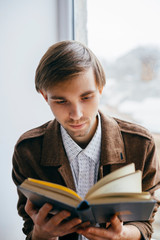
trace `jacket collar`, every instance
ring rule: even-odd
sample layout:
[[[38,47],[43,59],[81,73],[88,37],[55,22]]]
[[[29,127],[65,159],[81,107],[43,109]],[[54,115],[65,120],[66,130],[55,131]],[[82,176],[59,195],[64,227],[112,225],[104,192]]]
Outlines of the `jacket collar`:
[[[44,134],[43,144],[42,149],[42,155],[41,164],[47,166],[59,166],[63,164],[66,160],[66,155],[64,151],[61,135],[60,131],[60,127],[59,123],[55,120],[50,122],[49,123]]]
[[[101,164],[103,165],[110,164],[123,163],[126,161],[125,152],[125,148],[124,143],[120,129],[118,124],[114,118],[108,116],[104,116],[100,111],[102,130],[101,152]],[[59,123],[55,120],[50,122],[49,123],[45,132],[44,137],[42,151],[42,157],[41,164],[47,166],[59,166],[63,164],[67,161],[68,162],[66,154],[64,150],[64,149],[61,136],[60,127]]]
[[[101,165],[114,164],[124,163],[126,162],[125,147],[121,132],[118,124],[114,118],[107,116],[105,116],[101,113],[100,112],[102,124],[102,135],[101,154]]]

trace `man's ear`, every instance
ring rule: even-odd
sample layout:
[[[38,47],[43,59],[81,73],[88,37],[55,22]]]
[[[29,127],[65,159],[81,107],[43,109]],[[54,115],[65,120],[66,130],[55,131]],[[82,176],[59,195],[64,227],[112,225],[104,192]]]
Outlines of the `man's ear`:
[[[40,90],[40,92],[46,101],[47,102],[48,102],[48,98],[47,94],[44,90]]]
[[[99,86],[99,91],[100,95],[101,95],[103,91],[103,87],[100,88]]]

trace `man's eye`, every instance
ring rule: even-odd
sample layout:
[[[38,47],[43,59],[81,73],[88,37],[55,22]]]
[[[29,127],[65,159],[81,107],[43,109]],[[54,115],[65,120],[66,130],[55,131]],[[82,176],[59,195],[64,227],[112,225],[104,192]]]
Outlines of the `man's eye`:
[[[92,96],[85,96],[87,97],[83,97],[82,100],[88,100],[92,98]]]
[[[57,104],[64,104],[68,102],[64,100],[59,100],[61,101],[56,101]]]

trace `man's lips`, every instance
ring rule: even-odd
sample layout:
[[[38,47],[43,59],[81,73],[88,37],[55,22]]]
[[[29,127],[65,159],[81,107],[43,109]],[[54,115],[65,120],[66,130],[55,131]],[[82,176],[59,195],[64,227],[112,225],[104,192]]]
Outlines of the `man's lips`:
[[[83,127],[86,123],[81,123],[79,124],[69,124],[70,127],[75,129],[79,129]]]

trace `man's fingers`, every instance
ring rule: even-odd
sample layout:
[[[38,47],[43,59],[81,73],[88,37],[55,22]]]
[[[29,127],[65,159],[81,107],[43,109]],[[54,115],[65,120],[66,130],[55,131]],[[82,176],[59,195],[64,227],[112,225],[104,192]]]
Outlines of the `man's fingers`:
[[[29,199],[28,198],[25,206],[25,210],[26,212],[30,217],[38,212],[38,208],[37,210],[35,207]]]
[[[39,225],[44,224],[42,223],[46,222],[47,218],[48,215],[51,210],[52,210],[53,206],[51,204],[47,203],[45,203],[39,210],[37,216],[36,214],[35,222]]]
[[[64,233],[67,233],[68,234],[76,231],[78,226],[79,226],[79,223],[80,225],[82,221],[78,218],[75,218],[63,224],[61,224],[61,228],[63,228]]]
[[[79,226],[77,226],[78,229],[85,228],[90,226],[90,222],[88,221],[86,222],[81,223]]]
[[[77,230],[77,233],[84,235],[86,238],[95,240],[108,239],[112,239],[116,236],[118,240],[122,231],[123,225],[123,224],[115,214],[111,219],[110,221],[110,225],[108,224],[106,224],[106,228],[102,228],[92,227],[81,228]]]
[[[70,220],[66,219],[72,214],[69,212],[64,210],[57,213],[53,216],[54,215],[49,214],[53,208],[53,206],[52,205],[47,203],[43,205],[40,209],[35,208],[34,204],[29,200],[27,200],[25,207],[25,209],[26,213],[30,216],[33,221],[35,226],[34,231],[35,236],[38,232],[43,233],[43,234],[48,237],[45,239],[51,239],[50,236],[56,237],[57,236],[62,236],[76,231],[78,226],[80,225],[82,221],[78,218],[75,218]]]
[[[34,223],[36,222],[36,223],[40,225],[44,220],[47,216],[53,207],[51,207],[53,206],[47,203],[43,205],[40,209],[36,208],[34,204],[33,204],[28,198],[25,206],[25,210],[27,214],[31,217]]]
[[[77,233],[84,235],[86,238],[91,239],[98,240],[111,239],[109,238],[110,236],[110,234],[108,235],[107,231],[106,233],[107,230],[103,228],[91,227],[87,227],[83,229],[83,228],[77,230]]]
[[[119,218],[115,215],[111,218],[110,223],[111,221],[111,225],[110,225],[114,232],[118,232],[117,233],[121,232],[123,224],[123,222],[121,222]]]
[[[62,211],[61,211],[56,214],[52,217],[50,219],[50,225],[55,225],[55,226],[60,224],[60,223],[71,215],[70,212],[64,210]]]
[[[107,221],[105,228],[107,229],[110,225],[112,223],[108,222]]]

